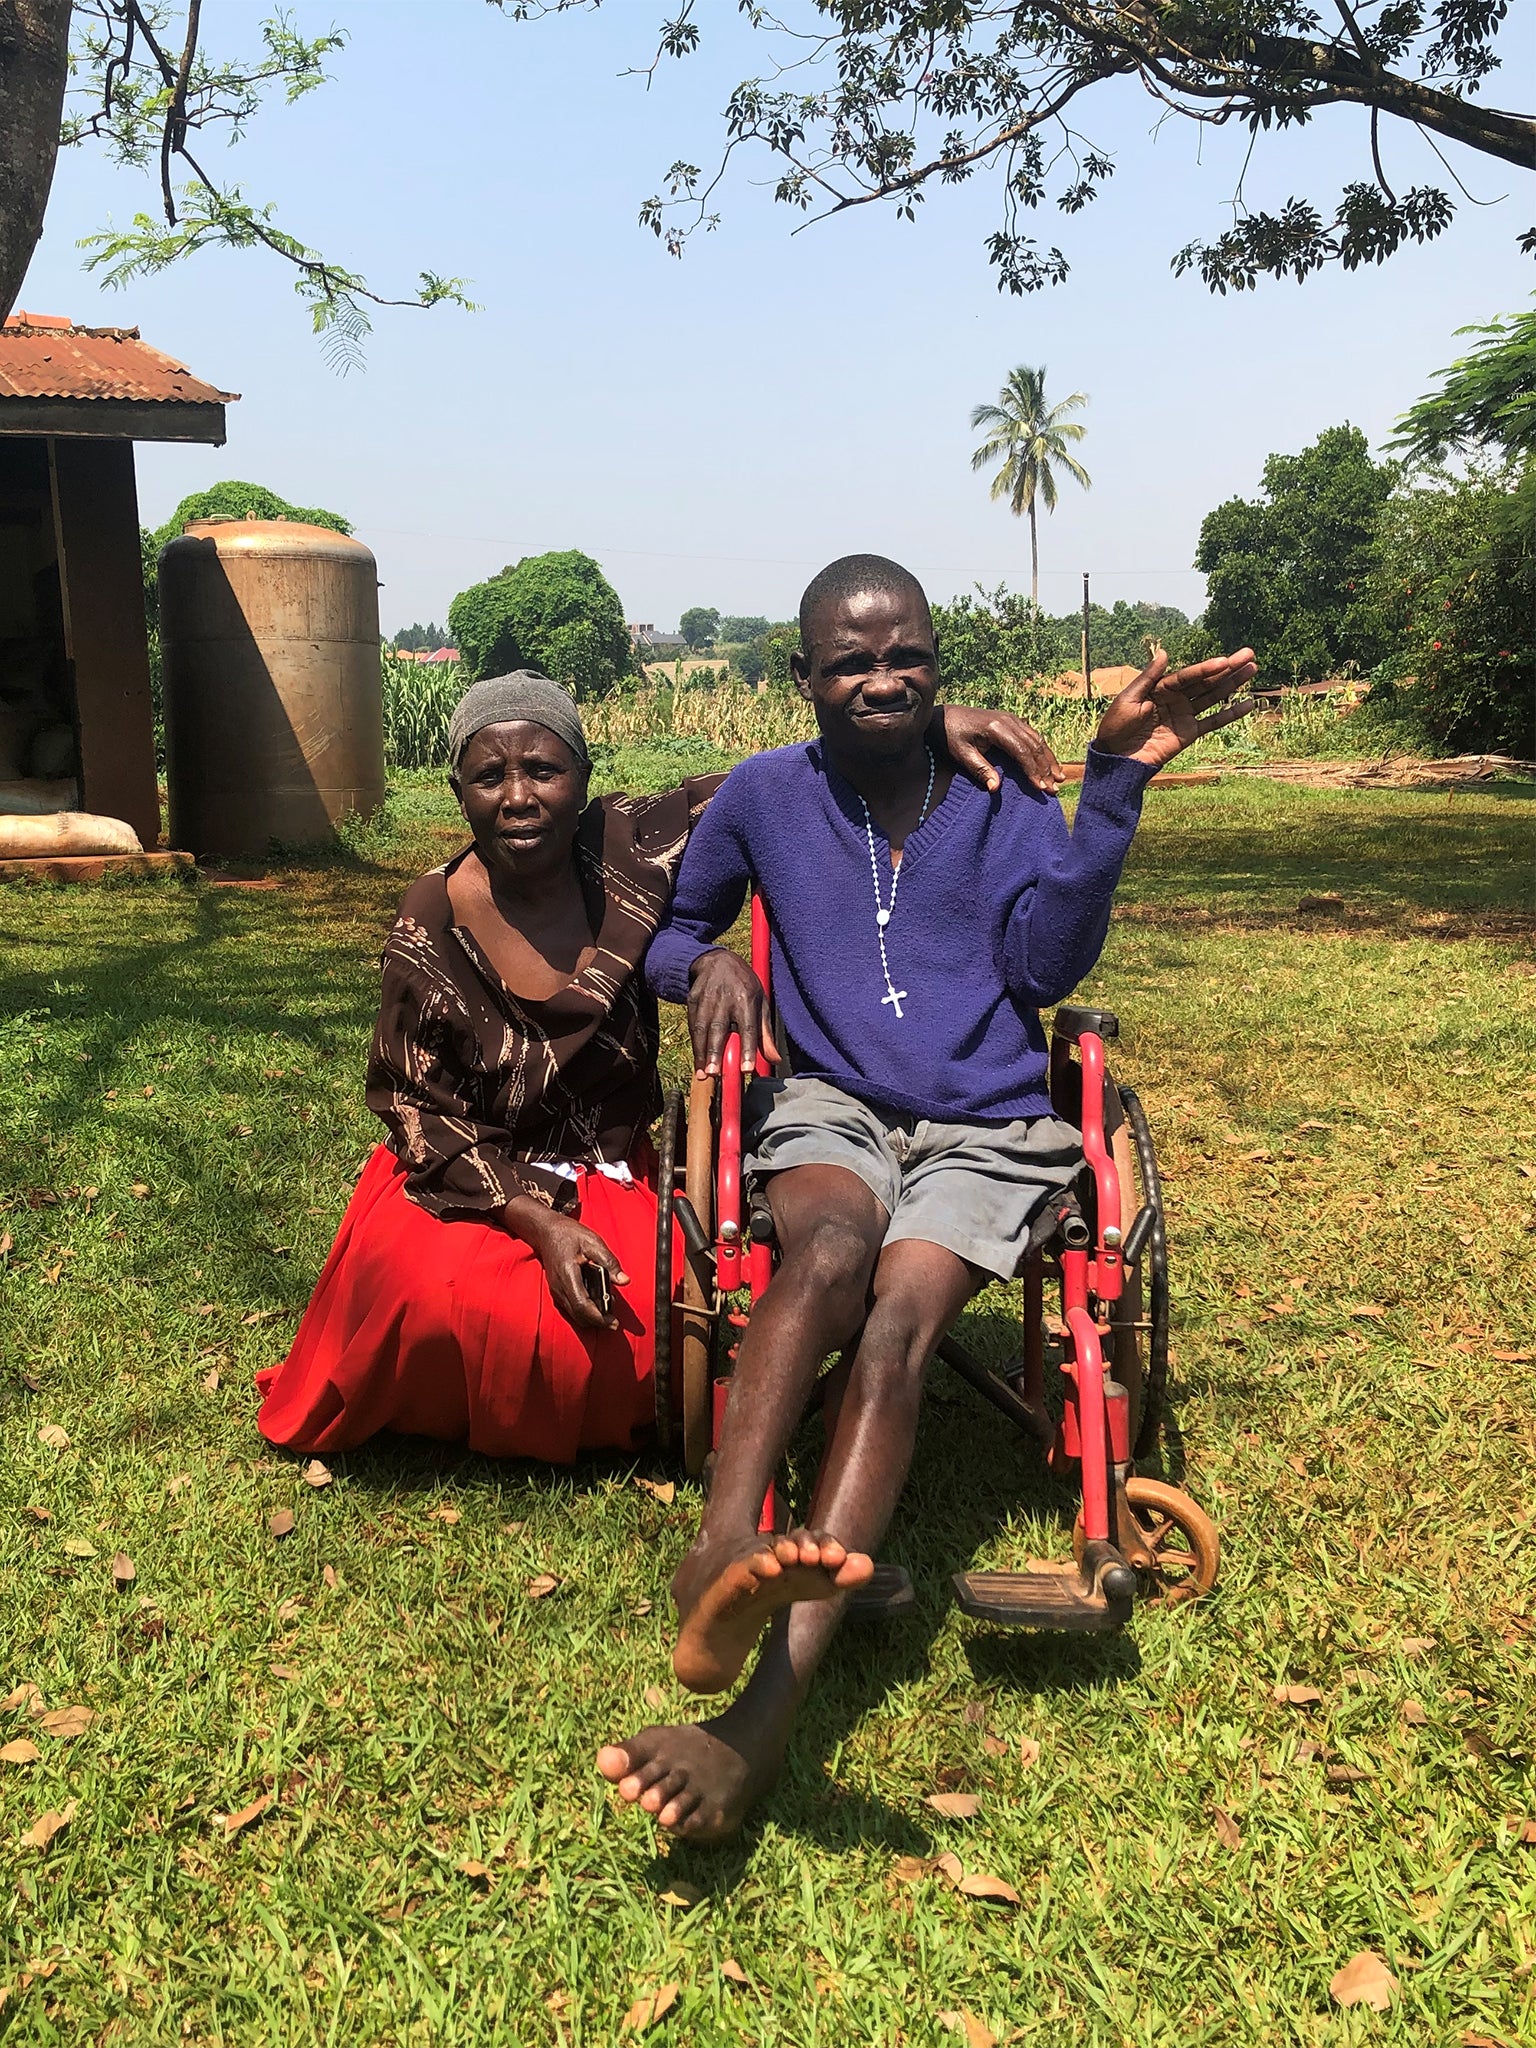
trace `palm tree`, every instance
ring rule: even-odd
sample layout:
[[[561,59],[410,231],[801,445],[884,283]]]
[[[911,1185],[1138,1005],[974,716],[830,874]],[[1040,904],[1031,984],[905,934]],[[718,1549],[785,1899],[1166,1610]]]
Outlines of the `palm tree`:
[[[1054,406],[1047,406],[1045,391],[1046,368],[1020,365],[1011,372],[995,405],[980,405],[971,412],[971,428],[985,430],[989,438],[973,452],[972,467],[979,472],[999,457],[1004,458],[990,486],[993,499],[1007,497],[1014,516],[1029,513],[1031,547],[1031,599],[1038,610],[1038,541],[1036,501],[1038,495],[1048,512],[1055,509],[1058,493],[1052,464],[1059,464],[1084,490],[1092,486],[1088,473],[1069,451],[1068,444],[1082,441],[1087,428],[1064,417],[1088,402],[1087,394],[1075,392]]]

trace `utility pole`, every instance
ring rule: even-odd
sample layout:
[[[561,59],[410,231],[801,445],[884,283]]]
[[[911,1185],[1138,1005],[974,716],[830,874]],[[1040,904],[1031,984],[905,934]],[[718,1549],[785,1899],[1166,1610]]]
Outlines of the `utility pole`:
[[[1083,572],[1083,585],[1081,644],[1081,656],[1085,693],[1085,704],[1092,699],[1090,660],[1090,581],[1088,572]]]

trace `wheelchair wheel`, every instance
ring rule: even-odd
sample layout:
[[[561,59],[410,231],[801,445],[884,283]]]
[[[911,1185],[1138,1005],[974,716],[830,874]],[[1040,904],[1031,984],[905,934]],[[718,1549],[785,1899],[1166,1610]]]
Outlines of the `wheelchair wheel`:
[[[683,1459],[689,1477],[700,1477],[713,1445],[713,1387],[718,1320],[691,1263],[685,1261],[681,1326],[682,1410]],[[686,1193],[707,1236],[712,1236],[714,1227],[714,1110],[717,1087],[715,1077],[694,1077],[689,1107],[686,1155]]]
[[[664,1455],[672,1451],[675,1436],[673,1398],[673,1207],[678,1149],[683,1129],[683,1108],[681,1092],[673,1089],[666,1094],[662,1122],[658,1136],[657,1215],[654,1315],[654,1405],[657,1445]]]
[[[1136,1566],[1142,1592],[1149,1605],[1170,1606],[1187,1604],[1209,1592],[1217,1580],[1220,1557],[1220,1535],[1209,1517],[1187,1493],[1163,1482],[1133,1476],[1126,1481],[1125,1500],[1142,1545],[1150,1555],[1151,1564]],[[1080,1561],[1085,1540],[1081,1513],[1073,1530],[1073,1553]]]
[[[1155,1447],[1164,1408],[1168,1367],[1169,1331],[1169,1294],[1167,1249],[1162,1192],[1150,1127],[1141,1101],[1133,1089],[1124,1085],[1119,1091],[1127,1118],[1130,1148],[1134,1157],[1136,1194],[1125,1227],[1143,1203],[1154,1210],[1154,1221],[1138,1272],[1146,1329],[1145,1364],[1139,1422],[1133,1412],[1133,1454],[1138,1460],[1149,1456]]]

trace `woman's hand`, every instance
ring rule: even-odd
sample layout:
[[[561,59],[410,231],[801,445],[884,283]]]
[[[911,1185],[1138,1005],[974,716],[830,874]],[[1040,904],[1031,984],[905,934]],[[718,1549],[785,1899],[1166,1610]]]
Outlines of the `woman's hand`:
[[[781,1057],[772,1037],[766,995],[755,973],[739,956],[721,946],[700,954],[691,968],[688,1013],[696,1076],[719,1075],[726,1040],[734,1030],[742,1039],[742,1074],[750,1079],[759,1047],[769,1061],[777,1063]]]
[[[1246,691],[1257,670],[1253,651],[1246,647],[1233,654],[1202,662],[1167,675],[1168,657],[1160,650],[1151,662],[1106,708],[1093,743],[1102,751],[1126,756],[1159,770],[1196,740],[1253,712],[1256,702]]]
[[[1064,779],[1063,771],[1048,743],[1031,725],[1009,713],[957,705],[936,707],[930,730],[958,769],[990,793],[998,789],[1001,778],[986,756],[997,752],[1009,758],[1036,787],[1048,795],[1056,794]]]
[[[602,1238],[575,1218],[550,1208],[530,1196],[518,1196],[506,1205],[501,1218],[509,1233],[529,1244],[540,1260],[556,1307],[576,1329],[618,1329],[617,1317],[603,1312],[589,1293],[584,1274],[593,1267],[606,1274],[610,1282],[623,1286],[629,1279]]]

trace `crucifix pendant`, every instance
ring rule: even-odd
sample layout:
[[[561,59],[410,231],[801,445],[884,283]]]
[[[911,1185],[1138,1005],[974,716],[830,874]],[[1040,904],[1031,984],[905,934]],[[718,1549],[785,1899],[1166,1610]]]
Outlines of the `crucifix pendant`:
[[[882,998],[882,1006],[893,1005],[896,1018],[900,1020],[903,1016],[901,1002],[909,993],[904,990],[897,991],[892,985],[886,997]]]

